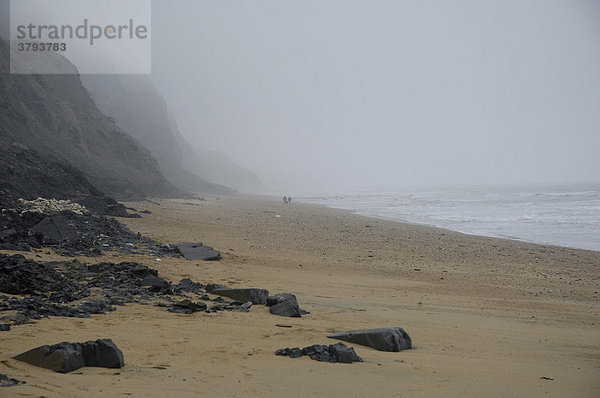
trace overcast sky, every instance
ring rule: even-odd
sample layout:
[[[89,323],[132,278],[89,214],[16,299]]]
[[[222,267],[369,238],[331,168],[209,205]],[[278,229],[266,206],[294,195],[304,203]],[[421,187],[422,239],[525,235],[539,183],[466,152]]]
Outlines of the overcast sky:
[[[409,185],[600,181],[600,2],[592,0],[437,1],[361,0],[264,0],[242,1],[220,0],[153,1],[153,80],[165,97],[183,135],[202,147],[223,151],[240,164],[255,171],[268,188],[310,191],[331,191],[361,188],[394,188]]]

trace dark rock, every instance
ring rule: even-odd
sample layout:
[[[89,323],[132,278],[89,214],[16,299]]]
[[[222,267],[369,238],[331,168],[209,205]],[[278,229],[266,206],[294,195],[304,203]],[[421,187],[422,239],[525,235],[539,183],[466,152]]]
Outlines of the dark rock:
[[[264,289],[250,288],[244,289],[215,289],[210,293],[217,295],[228,297],[242,302],[246,302],[250,301],[254,304],[266,304],[269,294],[268,290]]]
[[[1,318],[4,321],[11,321],[15,325],[29,323],[29,319],[39,319],[50,316],[76,317],[81,318],[90,316],[87,312],[82,312],[79,308],[48,302],[43,296],[32,296],[21,298],[17,297],[3,298],[0,309],[10,310],[20,312],[17,314]]]
[[[266,304],[267,306],[271,306],[282,303],[282,302],[289,301],[297,305],[298,305],[297,299],[295,295],[288,293],[278,293],[280,294],[276,294],[273,296],[268,296]]]
[[[79,309],[82,313],[97,314],[103,314],[108,312],[115,311],[115,308],[113,307],[103,299],[90,299],[80,304]]]
[[[207,284],[205,288],[206,292],[209,293],[213,293],[214,290],[220,290],[231,289],[228,287],[223,285],[217,284]]]
[[[16,234],[17,232],[14,228],[10,228],[2,231],[0,231],[0,240],[4,240]]]
[[[147,214],[151,214],[153,213],[149,210],[143,210],[138,213]]]
[[[401,350],[412,348],[412,342],[410,336],[401,328],[397,327],[395,328],[386,328],[349,331],[336,333],[327,337],[341,340],[374,348],[380,351],[386,351],[397,352]]]
[[[189,243],[181,243],[176,245],[177,250],[180,252],[183,257],[189,260],[193,260],[216,261],[222,259],[219,251],[215,250],[209,246],[205,246],[201,243],[195,243],[191,242]]]
[[[352,347],[348,347],[342,343],[338,343],[331,346],[329,346],[329,356],[335,360],[332,362],[349,363],[358,362],[362,362],[362,360],[356,353]]]
[[[193,293],[199,293],[203,291],[204,286],[202,283],[196,282],[191,281],[189,278],[182,278],[179,283],[175,286],[176,290],[188,292]]]
[[[230,302],[226,300],[222,297],[217,297],[211,300],[214,302],[226,304],[229,304]]]
[[[141,280],[141,286],[148,287],[151,292],[168,292],[170,289],[170,283],[163,279],[159,277],[155,276],[147,276]]]
[[[24,384],[26,383],[13,378],[10,378],[3,374],[0,374],[0,387],[9,387],[16,386],[20,384]]]
[[[39,213],[29,211],[22,213],[10,209],[0,213],[0,243],[0,249],[23,250],[29,250],[43,246],[51,247],[61,255],[72,256],[83,255],[93,257],[101,255],[103,250],[114,250],[129,254],[141,254],[179,256],[177,252],[161,250],[156,242],[134,233],[114,218],[97,215],[93,213],[85,214],[77,214],[70,211],[65,211],[49,216]]]
[[[338,363],[345,363],[362,362],[362,360],[356,353],[353,348],[347,346],[342,343],[337,343],[333,345],[314,345],[306,347],[300,350],[298,347],[294,348],[290,348],[280,349],[276,351],[276,355],[283,356],[289,356],[292,358],[298,358],[302,356],[308,356],[312,359],[322,362]]]
[[[300,358],[302,355],[302,351],[300,348],[297,347],[293,348],[278,349],[275,354],[278,356],[288,356],[292,358]]]
[[[281,293],[270,297],[267,300],[267,306],[270,306],[270,312],[275,315],[290,317],[300,317],[304,315],[309,313],[300,309],[298,303],[296,296],[292,294],[288,293]]]
[[[207,308],[206,303],[200,302],[195,303],[188,299],[181,300],[183,301],[175,303],[172,307],[168,309],[169,312],[189,314],[197,312],[206,310]]]
[[[54,266],[50,263],[39,263],[32,260],[25,259],[22,255],[17,255],[9,256],[4,254],[0,254],[0,292],[14,295],[19,294],[38,294],[50,292],[59,292],[67,290],[86,296],[83,293],[85,289],[78,283],[71,280],[55,270]]]
[[[95,367],[118,368],[122,367],[124,363],[123,353],[117,347],[111,339],[101,339],[103,340],[90,341],[83,343],[71,343],[65,342],[50,346],[46,345],[30,350],[13,358],[36,366],[50,369],[58,372],[65,373],[78,369],[85,366]]]
[[[128,213],[125,206],[109,196],[87,196],[74,201],[84,206],[89,210],[94,212],[99,215],[105,215],[117,217],[127,217],[132,218],[135,216],[142,217],[138,215],[132,215]]]
[[[290,317],[301,317],[301,313],[298,305],[290,301],[285,301],[278,304],[274,305],[270,307],[270,313],[281,316]]]
[[[0,320],[7,322],[11,322],[13,326],[14,325],[20,325],[30,323],[29,320],[25,315],[21,314],[14,314],[16,315],[11,315],[3,316]],[[7,309],[13,309],[9,307],[8,307]]]
[[[46,243],[56,243],[66,239],[71,239],[77,237],[77,230],[71,222],[70,224],[70,217],[64,214],[65,212],[60,214],[54,215],[45,218],[39,223],[30,229],[34,234],[38,234],[42,235]]]
[[[10,331],[11,327],[10,324],[8,324],[0,323],[0,331]]]
[[[173,302],[173,296],[181,296],[183,292],[194,294],[201,300],[210,300],[209,296],[203,294],[202,284],[185,278],[176,286],[158,276],[158,271],[141,264],[133,262],[114,263],[104,262],[89,265],[78,260],[50,262],[35,262],[20,255],[8,256],[0,253],[0,292],[21,296],[12,296],[0,295],[0,313],[12,311],[11,315],[0,318],[0,323],[16,325],[51,316],[74,317],[81,318],[116,310],[114,306],[119,306],[134,302],[142,302],[159,298]],[[219,296],[212,300],[217,304],[209,308],[209,312],[229,310],[247,312],[252,304],[251,300],[241,300],[232,303]],[[171,312],[190,313],[207,310],[207,304],[201,301],[193,302],[189,299],[184,306],[179,298],[180,304],[164,304]],[[84,298],[88,298],[77,305],[71,303]]]

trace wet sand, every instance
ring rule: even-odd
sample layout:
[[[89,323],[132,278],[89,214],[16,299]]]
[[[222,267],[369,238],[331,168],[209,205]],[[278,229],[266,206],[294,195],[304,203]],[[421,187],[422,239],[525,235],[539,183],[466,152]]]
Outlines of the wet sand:
[[[306,397],[423,396],[468,397],[597,397],[600,386],[600,253],[460,234],[446,230],[367,218],[345,211],[298,203],[288,206],[277,200],[247,197],[225,198],[206,197],[206,201],[186,200],[161,200],[127,204],[137,209],[153,211],[141,219],[120,219],[133,230],[161,242],[201,241],[220,250],[224,258],[218,262],[200,262],[166,257],[160,262],[145,256],[110,255],[87,262],[135,260],[159,270],[161,276],[176,283],[184,276],[205,283],[219,283],[235,287],[266,287],[271,293],[288,292],[296,294],[302,308],[312,313],[302,318],[284,318],[271,315],[266,307],[253,306],[249,313],[174,314],[150,304],[119,306],[115,312],[86,319],[50,318],[0,333],[0,373],[28,382],[23,386],[0,389],[0,396],[80,397],[85,396],[201,397],[292,396]],[[382,352],[356,345],[352,345],[365,362],[350,364],[319,363],[308,358],[292,359],[273,355],[277,348],[336,343],[325,336],[338,330],[401,326],[412,336],[414,349],[395,353]],[[111,338],[125,354],[124,369],[83,368],[66,376],[19,362],[9,358],[36,346],[64,341],[84,341],[99,338]],[[24,254],[29,258],[56,259],[61,257],[44,251]],[[292,328],[276,328],[277,323],[290,324]]]

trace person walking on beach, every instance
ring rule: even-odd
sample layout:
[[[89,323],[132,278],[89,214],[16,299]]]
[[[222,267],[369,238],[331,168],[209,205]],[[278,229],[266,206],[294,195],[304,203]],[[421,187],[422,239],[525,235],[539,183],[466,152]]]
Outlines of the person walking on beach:
[[[284,204],[288,204],[288,199],[285,195],[283,198]]]
[[[287,203],[290,204],[291,204],[292,200],[291,196],[287,198]]]

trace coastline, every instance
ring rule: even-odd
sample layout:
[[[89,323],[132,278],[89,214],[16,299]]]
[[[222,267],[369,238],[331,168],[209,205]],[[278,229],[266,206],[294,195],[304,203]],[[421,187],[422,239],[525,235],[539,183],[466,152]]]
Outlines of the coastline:
[[[369,193],[353,193],[330,196],[315,196],[299,197],[300,201],[341,209],[351,210],[360,215],[401,222],[442,228],[470,235],[493,237],[551,246],[600,251],[600,243],[597,238],[600,234],[600,220],[596,210],[600,204],[598,200],[600,193],[595,184],[577,187],[560,185],[532,187],[508,186],[485,187],[479,186],[465,187],[463,191],[455,188],[415,189]]]
[[[0,350],[12,356],[32,347],[66,340],[81,341],[103,337],[112,338],[124,352],[126,366],[120,370],[84,368],[79,375],[61,375],[11,360],[0,363],[0,372],[28,381],[27,385],[15,387],[8,393],[54,396],[114,396],[128,393],[134,396],[164,396],[166,387],[177,396],[282,396],[392,396],[396,395],[468,397],[485,396],[595,396],[600,386],[600,336],[597,332],[600,321],[600,252],[463,234],[439,228],[366,217],[344,210],[296,202],[286,207],[280,200],[254,196],[222,197],[207,196],[205,200],[160,200],[126,204],[132,207],[153,212],[140,219],[119,219],[133,230],[161,242],[201,241],[220,250],[224,258],[219,262],[200,262],[164,257],[160,263],[151,257],[114,254],[95,259],[83,258],[87,262],[135,260],[159,270],[161,276],[176,283],[184,276],[205,283],[220,283],[233,287],[267,288],[271,293],[288,292],[296,294],[301,306],[312,313],[302,318],[282,318],[271,315],[264,307],[254,306],[249,313],[175,315],[150,305],[128,305],[106,315],[95,315],[90,319],[50,318],[4,332]],[[278,348],[335,343],[325,337],[334,331],[391,326],[403,327],[413,338],[414,349],[391,354],[353,345],[365,362],[351,365],[319,363],[310,360],[275,357],[274,352]],[[59,259],[56,254],[23,253],[27,258]],[[290,330],[275,327],[275,323],[291,324]]]

